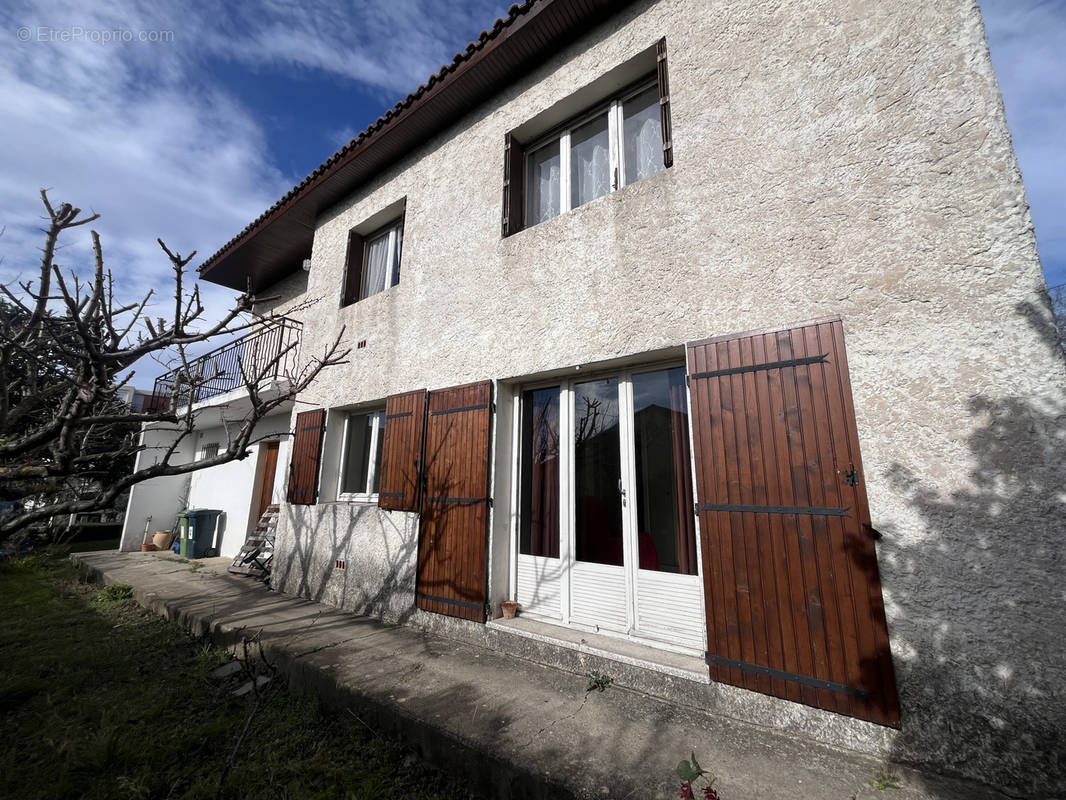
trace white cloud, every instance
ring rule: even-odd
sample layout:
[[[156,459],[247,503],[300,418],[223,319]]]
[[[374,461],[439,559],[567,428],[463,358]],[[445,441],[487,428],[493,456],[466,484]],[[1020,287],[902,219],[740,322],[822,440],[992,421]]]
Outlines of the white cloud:
[[[238,10],[192,3],[156,4],[127,0],[92,7],[62,0],[10,5],[0,10],[0,83],[4,88],[4,124],[0,128],[0,227],[0,281],[33,278],[38,263],[43,209],[38,198],[38,188],[49,187],[53,202],[69,201],[102,214],[94,227],[101,233],[109,265],[130,298],[169,287],[169,266],[154,239],[158,236],[180,251],[199,249],[196,264],[248,224],[303,176],[282,174],[269,151],[262,127],[239,98],[222,90],[202,68],[206,57],[233,61],[243,68],[284,65],[294,69],[318,69],[363,82],[390,103],[412,90],[466,41],[455,40],[490,24],[504,6],[479,0],[461,8],[392,0],[318,6],[274,0],[258,7]],[[80,228],[69,237],[59,261],[83,269],[89,264],[88,231]],[[86,41],[95,32],[167,31],[172,40],[155,42]],[[232,292],[208,284],[201,287],[214,316],[229,304]],[[55,37],[79,35],[80,41],[64,41]]]
[[[1024,178],[1041,254],[1049,284],[1066,283],[1066,197],[1061,189],[1066,183],[1066,81],[1066,7],[1062,2],[1038,2],[1034,0],[980,0],[993,62],[1003,94],[1009,126]]]

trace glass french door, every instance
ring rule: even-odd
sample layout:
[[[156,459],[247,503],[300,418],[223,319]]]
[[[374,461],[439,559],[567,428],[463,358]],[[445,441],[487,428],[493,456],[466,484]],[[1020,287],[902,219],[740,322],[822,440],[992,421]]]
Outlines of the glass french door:
[[[518,599],[526,613],[590,630],[647,639],[680,649],[703,650],[704,617],[694,523],[688,417],[684,367],[569,381],[563,384],[526,391],[522,394],[519,535],[516,576]]]

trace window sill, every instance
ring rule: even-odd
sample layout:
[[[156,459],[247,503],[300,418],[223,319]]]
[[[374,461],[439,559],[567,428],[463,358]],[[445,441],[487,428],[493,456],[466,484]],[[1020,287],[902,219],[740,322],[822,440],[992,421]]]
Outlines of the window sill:
[[[337,503],[344,503],[366,505],[378,505],[379,494],[340,494],[337,499]]]

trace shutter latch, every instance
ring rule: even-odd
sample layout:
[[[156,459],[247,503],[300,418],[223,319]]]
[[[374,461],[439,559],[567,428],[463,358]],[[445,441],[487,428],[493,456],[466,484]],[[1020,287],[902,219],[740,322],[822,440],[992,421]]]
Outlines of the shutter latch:
[[[853,464],[849,464],[849,469],[844,474],[844,480],[847,485],[852,486],[859,486],[859,475]]]

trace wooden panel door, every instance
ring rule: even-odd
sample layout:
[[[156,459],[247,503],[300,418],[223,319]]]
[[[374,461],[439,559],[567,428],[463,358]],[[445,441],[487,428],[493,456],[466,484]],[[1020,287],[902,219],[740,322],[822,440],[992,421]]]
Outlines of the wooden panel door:
[[[887,725],[899,726],[899,710],[877,563],[864,483],[841,321],[836,318],[785,329],[704,340],[687,346],[708,636],[708,658],[712,679]]]
[[[260,446],[263,450],[261,485],[255,520],[251,524],[256,524],[268,506],[272,505],[272,500],[280,442],[276,441],[267,441]]]
[[[487,583],[487,557],[491,412],[491,382],[484,382],[430,392],[426,420],[423,491],[419,537],[416,604],[420,609],[482,622],[486,619]]]

